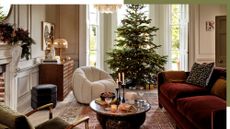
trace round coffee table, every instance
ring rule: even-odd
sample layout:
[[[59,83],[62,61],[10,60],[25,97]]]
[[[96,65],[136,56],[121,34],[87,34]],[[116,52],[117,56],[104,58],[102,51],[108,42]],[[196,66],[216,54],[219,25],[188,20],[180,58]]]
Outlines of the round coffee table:
[[[103,129],[139,129],[142,124],[144,123],[146,116],[146,112],[150,110],[151,107],[149,103],[147,102],[141,107],[135,106],[137,110],[138,111],[132,112],[120,112],[112,113],[111,111],[107,111],[105,110],[105,106],[102,106],[96,103],[94,99],[90,104],[90,108],[95,112],[96,112],[97,118],[99,122]]]

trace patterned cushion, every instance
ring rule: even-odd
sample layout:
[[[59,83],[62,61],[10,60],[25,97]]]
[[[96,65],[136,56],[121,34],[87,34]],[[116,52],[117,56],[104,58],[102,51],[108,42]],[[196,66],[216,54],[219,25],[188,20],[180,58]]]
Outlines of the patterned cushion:
[[[191,84],[205,87],[208,85],[209,79],[213,69],[214,65],[214,63],[204,64],[202,64],[194,63],[192,67],[192,69],[187,79],[186,78],[186,82]]]

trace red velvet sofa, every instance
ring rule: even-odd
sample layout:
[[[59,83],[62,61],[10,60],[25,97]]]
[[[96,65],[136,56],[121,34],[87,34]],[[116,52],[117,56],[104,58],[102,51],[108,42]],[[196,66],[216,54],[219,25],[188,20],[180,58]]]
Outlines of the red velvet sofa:
[[[189,74],[189,72],[177,71],[168,71],[162,72],[158,74],[158,94],[159,106],[160,108],[164,107],[165,109],[175,121],[178,129],[226,129],[226,90],[225,93],[225,97],[221,97],[212,93],[211,93],[213,85],[216,85],[218,79],[223,78],[226,82],[226,68],[219,68],[215,67],[211,75],[210,80],[207,87],[201,87],[186,83],[185,81]]]

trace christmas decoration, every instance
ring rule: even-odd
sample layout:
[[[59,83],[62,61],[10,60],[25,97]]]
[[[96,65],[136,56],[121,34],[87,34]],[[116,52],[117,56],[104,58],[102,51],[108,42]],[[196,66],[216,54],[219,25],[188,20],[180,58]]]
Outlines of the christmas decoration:
[[[156,77],[158,72],[164,70],[164,65],[166,62],[167,57],[159,55],[156,51],[160,46],[153,42],[155,36],[156,36],[155,32],[157,32],[158,28],[153,26],[153,27],[150,26],[151,20],[147,17],[143,11],[144,5],[127,5],[128,9],[127,7],[125,18],[121,21],[122,25],[118,27],[116,32],[117,36],[115,42],[116,40],[116,44],[113,50],[107,53],[110,58],[106,61],[111,69],[114,71],[113,75],[117,76],[119,72],[124,72],[126,76],[126,81],[131,80],[134,85],[139,86],[144,86],[151,81],[156,81]]]
[[[21,46],[22,48],[22,53],[21,58],[25,58],[24,57],[28,60],[31,53],[31,46],[34,42],[35,43],[33,39],[29,36],[29,32],[28,31],[21,28],[17,28],[15,29],[14,30],[13,25],[6,23],[0,23],[0,41],[1,41],[6,44],[13,45],[17,45],[17,44]]]

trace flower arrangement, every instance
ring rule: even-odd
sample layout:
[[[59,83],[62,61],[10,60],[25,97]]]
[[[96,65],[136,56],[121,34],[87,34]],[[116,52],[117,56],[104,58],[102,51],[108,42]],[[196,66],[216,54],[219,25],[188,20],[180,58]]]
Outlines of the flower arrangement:
[[[29,36],[29,32],[28,31],[21,28],[17,28],[15,29],[14,30],[13,25],[12,25],[8,23],[0,23],[0,41],[2,41],[7,44],[12,45],[17,45],[17,44],[21,46],[22,48],[22,53],[21,58],[25,58],[24,57],[28,60],[31,53],[31,46],[34,42],[35,43],[33,39]]]

